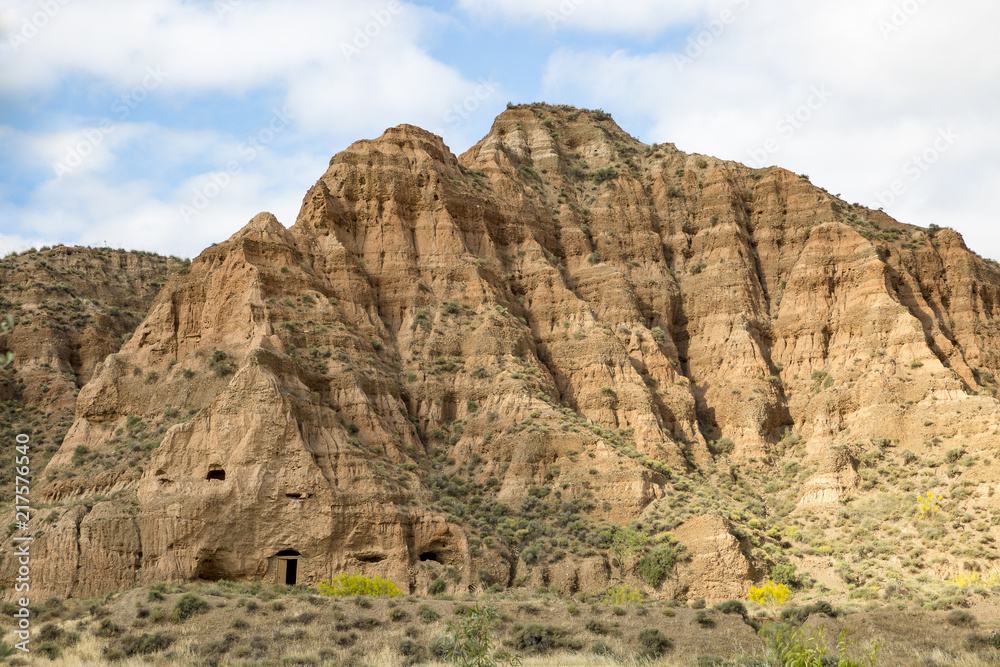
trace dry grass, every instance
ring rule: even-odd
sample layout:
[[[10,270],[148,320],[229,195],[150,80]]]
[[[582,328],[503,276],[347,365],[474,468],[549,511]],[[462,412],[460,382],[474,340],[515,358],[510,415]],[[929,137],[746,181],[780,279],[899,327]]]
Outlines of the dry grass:
[[[167,613],[182,594],[182,587],[171,588],[162,601],[148,601],[149,588],[144,587],[99,600],[67,601],[58,616],[33,624],[36,634],[50,623],[64,631],[54,641],[62,655],[52,661],[36,652],[29,657],[18,656],[11,664],[38,665],[105,665],[119,651],[115,664],[127,666],[191,664],[229,666],[274,665],[366,665],[370,667],[397,667],[406,663],[400,642],[412,641],[422,656],[420,664],[437,665],[429,651],[433,641],[447,630],[447,622],[473,601],[410,598],[373,601],[361,607],[352,599],[333,599],[278,587],[242,589],[237,585],[192,585],[183,588],[196,592],[211,605],[209,611],[177,624],[147,614],[158,604]],[[737,615],[710,611],[715,625],[705,627],[695,621],[696,610],[653,603],[625,607],[622,615],[615,614],[611,605],[590,606],[577,600],[575,616],[566,609],[568,600],[544,596],[523,599],[491,598],[504,617],[501,635],[509,647],[519,625],[535,624],[557,626],[577,642],[577,648],[535,655],[520,650],[525,667],[698,665],[698,658],[716,657],[726,667],[774,664],[764,640]],[[807,635],[823,625],[833,653],[838,631],[845,630],[861,650],[873,639],[881,645],[879,665],[974,666],[1000,663],[1000,653],[986,643],[991,630],[1000,628],[1000,605],[984,603],[970,609],[975,624],[958,626],[948,623],[948,613],[880,608],[832,618],[813,614],[802,627]],[[166,650],[128,657],[121,655],[124,635],[167,633],[174,641]],[[673,641],[673,648],[655,662],[640,658],[638,635],[643,628],[657,628]],[[120,627],[118,636],[96,636],[103,624]],[[428,623],[420,621],[420,609],[431,608],[440,616]],[[392,621],[392,608],[404,610],[405,617]],[[36,635],[31,646],[37,651],[42,640]],[[77,632],[79,641],[69,640]]]

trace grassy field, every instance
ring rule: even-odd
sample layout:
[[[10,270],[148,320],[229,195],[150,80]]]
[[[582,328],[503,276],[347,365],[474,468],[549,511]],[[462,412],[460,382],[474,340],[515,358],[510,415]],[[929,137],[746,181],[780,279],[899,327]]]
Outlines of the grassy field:
[[[219,583],[145,587],[88,600],[49,600],[33,609],[31,654],[12,657],[9,664],[78,665],[118,664],[123,665],[323,665],[384,667],[415,664],[444,665],[442,649],[450,624],[460,620],[475,604],[492,605],[499,611],[498,646],[520,656],[524,666],[694,665],[700,667],[732,665],[782,665],[766,636],[780,621],[810,637],[820,630],[826,637],[830,656],[836,656],[837,635],[842,631],[857,645],[851,653],[858,660],[873,641],[880,645],[875,665],[991,665],[1000,663],[1000,654],[989,634],[1000,629],[1000,595],[994,592],[968,599],[969,607],[942,611],[872,605],[841,608],[821,602],[769,610],[745,602],[746,617],[736,604],[698,609],[676,603],[652,602],[615,605],[596,599],[560,598],[549,593],[458,598],[323,598],[307,588]],[[4,613],[5,642],[13,643],[11,615]]]

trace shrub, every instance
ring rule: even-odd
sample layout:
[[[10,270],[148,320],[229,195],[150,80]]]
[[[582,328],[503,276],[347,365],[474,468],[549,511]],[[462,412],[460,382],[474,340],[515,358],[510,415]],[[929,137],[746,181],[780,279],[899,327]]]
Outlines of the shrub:
[[[715,625],[715,621],[711,614],[705,610],[701,610],[696,613],[694,620],[700,625],[704,627],[712,627]]]
[[[193,593],[189,592],[182,595],[176,602],[170,613],[169,618],[172,622],[179,623],[183,622],[192,616],[197,614],[206,613],[209,609],[209,605],[204,599]]]
[[[491,605],[482,606],[477,604],[470,608],[457,619],[448,623],[446,636],[443,642],[446,646],[445,655],[450,661],[462,667],[493,667],[503,665],[520,665],[520,660],[506,651],[493,651],[499,643],[498,631],[501,620],[500,612]]]
[[[408,638],[404,638],[398,642],[398,651],[405,659],[404,664],[408,665],[418,664],[425,661],[427,651],[424,646]]]
[[[708,446],[710,453],[715,457],[721,456],[731,453],[735,446],[733,441],[726,436],[715,441],[709,441]]]
[[[105,618],[101,622],[98,628],[92,633],[96,636],[101,637],[117,637],[121,635],[123,630],[120,626],[109,619]]]
[[[440,614],[428,605],[425,604],[418,606],[417,613],[418,618],[424,623],[432,623],[440,618]]]
[[[613,179],[617,177],[617,171],[612,167],[605,167],[607,168],[598,169],[593,176],[594,183],[602,183]]]
[[[796,574],[796,566],[793,564],[781,565],[783,564],[776,564],[771,567],[770,575],[772,581],[779,584],[783,584],[793,588],[798,588],[800,584],[800,580]]]
[[[602,622],[596,619],[590,619],[585,625],[585,629],[594,634],[599,635],[605,635],[610,632],[609,628]]]
[[[395,583],[377,576],[370,578],[360,574],[354,575],[342,574],[330,580],[321,580],[318,586],[320,595],[327,596],[347,597],[356,596],[383,597],[397,597],[404,594]]]
[[[673,644],[671,640],[662,633],[659,629],[648,628],[641,631],[639,635],[639,641],[644,655],[653,658],[658,658],[672,648]]]
[[[604,596],[604,603],[616,605],[625,604],[635,604],[643,602],[643,597],[640,592],[626,585],[618,585],[609,589]]]
[[[46,657],[50,660],[54,660],[61,655],[61,650],[54,642],[43,642],[33,649],[35,651]]]
[[[946,619],[949,624],[958,627],[974,627],[977,623],[975,617],[967,611],[957,609],[948,613]]]
[[[745,619],[748,615],[745,604],[741,601],[737,600],[728,600],[714,605],[714,609],[724,614],[738,614]]]
[[[438,595],[444,592],[446,584],[443,578],[439,577],[435,579],[429,587],[428,591],[430,595]]]
[[[150,634],[144,634],[140,636],[132,635],[127,635],[121,639],[121,649],[126,656],[141,655],[148,655],[159,651],[166,650],[174,642],[174,638],[168,634],[158,633],[154,635]]]
[[[657,326],[651,329],[651,333],[652,337],[657,344],[661,345],[665,344],[666,340],[666,335],[664,331],[661,327]]]
[[[228,359],[228,355],[222,350],[215,349],[209,360],[209,367],[219,378],[233,372],[233,365]]]
[[[409,615],[406,611],[399,607],[396,607],[389,610],[388,615],[390,620],[396,622],[400,622],[405,621],[409,619]]]
[[[653,587],[658,587],[671,572],[679,559],[681,547],[672,545],[663,545],[654,548],[643,556],[637,565],[636,572],[647,584]]]
[[[566,631],[558,626],[544,626],[537,624],[531,624],[514,628],[514,645],[516,649],[538,654],[546,653],[563,645]]]
[[[748,593],[749,600],[763,605],[769,607],[782,605],[790,599],[792,594],[789,588],[785,585],[768,580],[762,587],[751,587]]]
[[[879,646],[877,643],[863,653],[864,657],[860,662],[853,659],[848,655],[854,647],[853,641],[846,640],[846,631],[841,631],[838,636],[837,657],[827,656],[827,649],[822,626],[816,629],[811,637],[804,637],[801,628],[779,625],[768,631],[770,642],[784,665],[803,665],[807,666],[818,665],[835,664],[839,667],[874,667]]]

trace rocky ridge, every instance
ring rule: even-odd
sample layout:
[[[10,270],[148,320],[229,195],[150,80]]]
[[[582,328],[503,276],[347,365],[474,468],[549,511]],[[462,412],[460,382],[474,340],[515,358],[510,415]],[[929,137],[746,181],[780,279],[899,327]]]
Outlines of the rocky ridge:
[[[879,523],[897,530],[892,543],[935,552],[934,573],[942,577],[992,561],[1000,510],[993,500],[997,415],[999,269],[968,250],[957,232],[919,229],[836,197],[783,168],[758,169],[633,140],[603,112],[530,104],[499,115],[487,137],[457,158],[437,136],[405,124],[342,151],[307,195],[291,228],[264,213],[169,277],[129,340],[98,364],[77,397],[75,422],[45,470],[34,580],[39,588],[84,596],[161,580],[275,578],[280,554],[296,553],[303,584],[350,570],[387,576],[419,594],[440,579],[452,592],[492,586],[548,586],[566,593],[602,590],[622,580],[654,596],[737,598],[779,564],[798,563],[835,591],[928,569],[913,555],[834,547],[838,511],[877,542]],[[671,549],[680,562],[655,586],[633,571],[644,551],[629,553],[623,568],[609,552],[617,527],[628,523],[647,538],[646,553]],[[917,491],[943,498],[935,517],[915,516]],[[925,536],[935,523],[954,521],[950,543]],[[14,577],[9,540],[0,555],[3,581]]]

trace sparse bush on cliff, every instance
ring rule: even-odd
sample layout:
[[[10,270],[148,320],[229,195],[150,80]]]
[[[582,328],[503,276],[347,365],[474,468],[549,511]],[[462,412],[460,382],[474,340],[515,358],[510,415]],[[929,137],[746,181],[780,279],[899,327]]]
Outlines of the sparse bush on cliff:
[[[605,167],[607,168],[598,169],[593,176],[594,183],[602,183],[613,179],[617,177],[617,171],[612,167]]]
[[[209,368],[219,377],[223,377],[233,372],[233,365],[228,359],[228,355],[222,350],[215,349],[209,360]]]
[[[325,596],[350,597],[358,596],[381,597],[395,597],[404,595],[395,583],[377,576],[370,578],[360,574],[354,575],[342,574],[329,580],[321,580],[318,586],[319,594]]]
[[[677,561],[682,557],[683,547],[679,545],[661,545],[646,553],[639,562],[636,569],[637,574],[649,585],[655,587],[659,586],[672,571]]]

